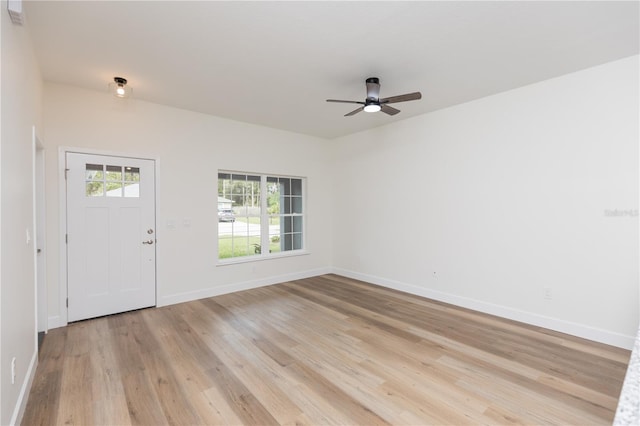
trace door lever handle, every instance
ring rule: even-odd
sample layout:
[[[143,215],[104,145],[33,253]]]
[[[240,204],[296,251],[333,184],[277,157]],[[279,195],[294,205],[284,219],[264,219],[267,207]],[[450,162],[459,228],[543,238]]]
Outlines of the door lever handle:
[[[150,245],[154,243],[153,239],[151,239],[147,241],[143,241],[142,244],[148,244]]]

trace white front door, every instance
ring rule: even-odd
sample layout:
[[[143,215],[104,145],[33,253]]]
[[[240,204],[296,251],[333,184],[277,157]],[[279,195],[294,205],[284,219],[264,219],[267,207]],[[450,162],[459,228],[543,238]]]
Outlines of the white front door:
[[[153,160],[72,153],[66,153],[67,183],[67,222],[68,318],[69,322],[152,306],[156,305],[155,271],[156,267],[155,202],[155,164]]]

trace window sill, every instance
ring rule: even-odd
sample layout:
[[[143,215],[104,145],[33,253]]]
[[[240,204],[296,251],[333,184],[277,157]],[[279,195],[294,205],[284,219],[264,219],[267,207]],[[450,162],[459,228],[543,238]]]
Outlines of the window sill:
[[[216,267],[246,263],[258,262],[276,259],[294,257],[308,255],[311,253],[306,250],[294,250],[296,251],[283,252],[261,256],[246,256],[221,260],[216,263]]]

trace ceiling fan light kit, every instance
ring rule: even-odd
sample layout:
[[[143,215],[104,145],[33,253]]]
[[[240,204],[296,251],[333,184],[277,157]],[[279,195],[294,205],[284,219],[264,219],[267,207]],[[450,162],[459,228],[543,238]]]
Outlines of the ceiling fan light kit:
[[[409,101],[421,99],[421,92],[416,92],[379,99],[380,85],[378,77],[370,77],[365,80],[367,95],[365,101],[355,101],[345,100],[327,99],[327,102],[347,103],[360,104],[362,106],[353,111],[349,112],[344,116],[351,116],[356,114],[361,111],[370,112],[376,112],[381,111],[389,115],[395,115],[401,111],[387,104]]]

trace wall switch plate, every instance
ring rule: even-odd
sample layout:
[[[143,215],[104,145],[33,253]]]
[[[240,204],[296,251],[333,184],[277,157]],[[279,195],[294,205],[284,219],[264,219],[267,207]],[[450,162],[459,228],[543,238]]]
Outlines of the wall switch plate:
[[[544,299],[549,300],[551,300],[553,297],[552,293],[552,289],[548,287],[545,287],[544,290]]]

